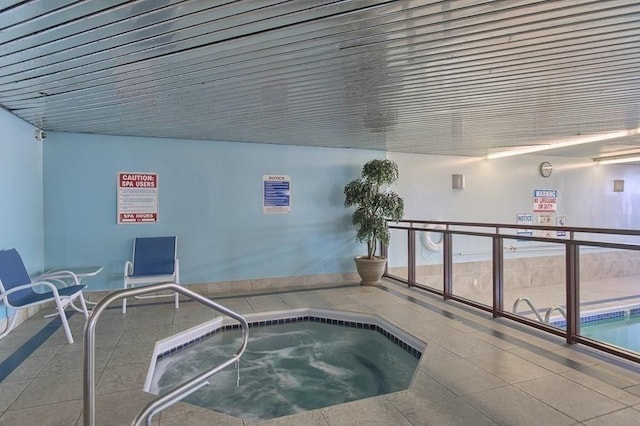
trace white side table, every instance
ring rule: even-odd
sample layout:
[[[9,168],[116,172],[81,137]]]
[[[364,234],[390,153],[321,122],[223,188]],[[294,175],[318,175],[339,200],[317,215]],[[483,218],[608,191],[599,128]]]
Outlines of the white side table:
[[[56,268],[48,270],[38,277],[37,280],[51,281],[55,281],[65,286],[73,285],[74,283],[72,279],[74,274],[76,276],[79,284],[82,284],[82,280],[86,278],[94,277],[100,273],[103,269],[103,266],[86,266],[84,267]],[[72,303],[71,306],[77,311],[81,312],[83,311]],[[88,301],[85,297],[85,302],[94,306],[97,302]],[[59,314],[55,313],[54,314],[46,315],[45,317],[55,316]]]

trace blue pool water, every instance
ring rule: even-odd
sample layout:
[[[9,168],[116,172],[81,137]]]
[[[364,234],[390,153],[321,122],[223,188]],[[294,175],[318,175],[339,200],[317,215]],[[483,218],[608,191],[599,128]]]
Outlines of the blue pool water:
[[[392,392],[407,389],[417,366],[418,359],[376,331],[309,322],[251,328],[247,349],[240,362],[240,381],[237,387],[237,370],[229,368],[212,377],[208,385],[186,398],[185,402],[246,419],[268,419]],[[151,392],[159,394],[165,393],[176,385],[230,358],[240,345],[240,333],[236,331],[225,331],[212,336],[197,344],[157,361]]]
[[[635,351],[640,353],[640,315],[633,315],[630,317],[613,318],[584,323],[580,325],[580,334],[598,340]]]

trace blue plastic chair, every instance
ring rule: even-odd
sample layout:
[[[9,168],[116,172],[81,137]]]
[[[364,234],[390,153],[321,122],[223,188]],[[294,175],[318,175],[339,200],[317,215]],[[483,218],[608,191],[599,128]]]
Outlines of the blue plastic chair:
[[[69,343],[74,343],[64,309],[70,305],[84,314],[85,320],[89,317],[82,291],[85,285],[80,285],[76,276],[72,272],[66,271],[74,284],[68,286],[58,287],[50,281],[41,280],[32,282],[21,257],[16,248],[0,252],[0,300],[5,306],[14,310],[18,310],[41,305],[51,302],[55,303],[59,315]],[[15,312],[8,320],[7,327],[0,337],[5,337],[15,326],[17,316]],[[83,310],[75,307],[72,303],[75,299],[79,299]],[[58,276],[62,277],[62,270]],[[36,289],[44,291],[36,291]]]
[[[179,284],[179,262],[177,256],[177,239],[174,235],[169,237],[138,237],[134,239],[133,252],[133,261],[126,261],[124,267],[124,288],[132,288],[139,285],[146,285],[162,283],[172,283]],[[179,308],[179,293],[166,294],[141,296],[134,296],[139,299],[174,296],[176,309]],[[123,298],[122,312],[126,314],[127,299]]]

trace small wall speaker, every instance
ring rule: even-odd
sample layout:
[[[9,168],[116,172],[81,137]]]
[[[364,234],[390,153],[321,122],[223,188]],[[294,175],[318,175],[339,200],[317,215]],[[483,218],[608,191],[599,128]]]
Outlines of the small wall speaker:
[[[613,191],[616,192],[624,192],[624,180],[614,180],[613,183]]]
[[[452,174],[452,188],[455,189],[464,189],[465,187],[465,179],[463,174]]]

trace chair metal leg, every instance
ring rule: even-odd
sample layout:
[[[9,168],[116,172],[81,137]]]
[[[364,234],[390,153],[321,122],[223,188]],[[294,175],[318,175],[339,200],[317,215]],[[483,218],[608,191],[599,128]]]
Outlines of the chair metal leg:
[[[173,295],[170,293],[165,293],[157,295],[138,296],[134,296],[135,299],[149,299],[165,297],[170,297]],[[179,293],[174,292],[174,299],[175,309],[179,309]],[[127,305],[127,298],[122,298],[122,313],[126,315]],[[130,284],[126,285],[126,283],[124,289],[135,288],[135,285]],[[168,281],[168,283],[173,283],[173,281]],[[159,284],[159,282],[155,284]],[[180,283],[175,283],[178,284]]]
[[[69,344],[73,344],[74,340],[71,333],[70,327],[68,323],[64,309],[64,306],[60,300],[56,298],[55,302],[60,316],[60,318],[64,328],[66,336],[68,340]]]
[[[84,298],[82,293],[80,292],[79,296],[83,313],[85,318],[85,321],[88,320],[89,315],[87,307],[87,302]]]
[[[88,311],[87,304],[90,302],[84,299],[84,297],[82,293],[80,293],[81,304],[80,307],[76,306],[75,301],[76,297],[73,298],[68,304],[72,309],[85,315],[85,318],[88,319]],[[58,315],[56,314],[58,313],[54,313],[43,316],[46,318],[50,317]]]

